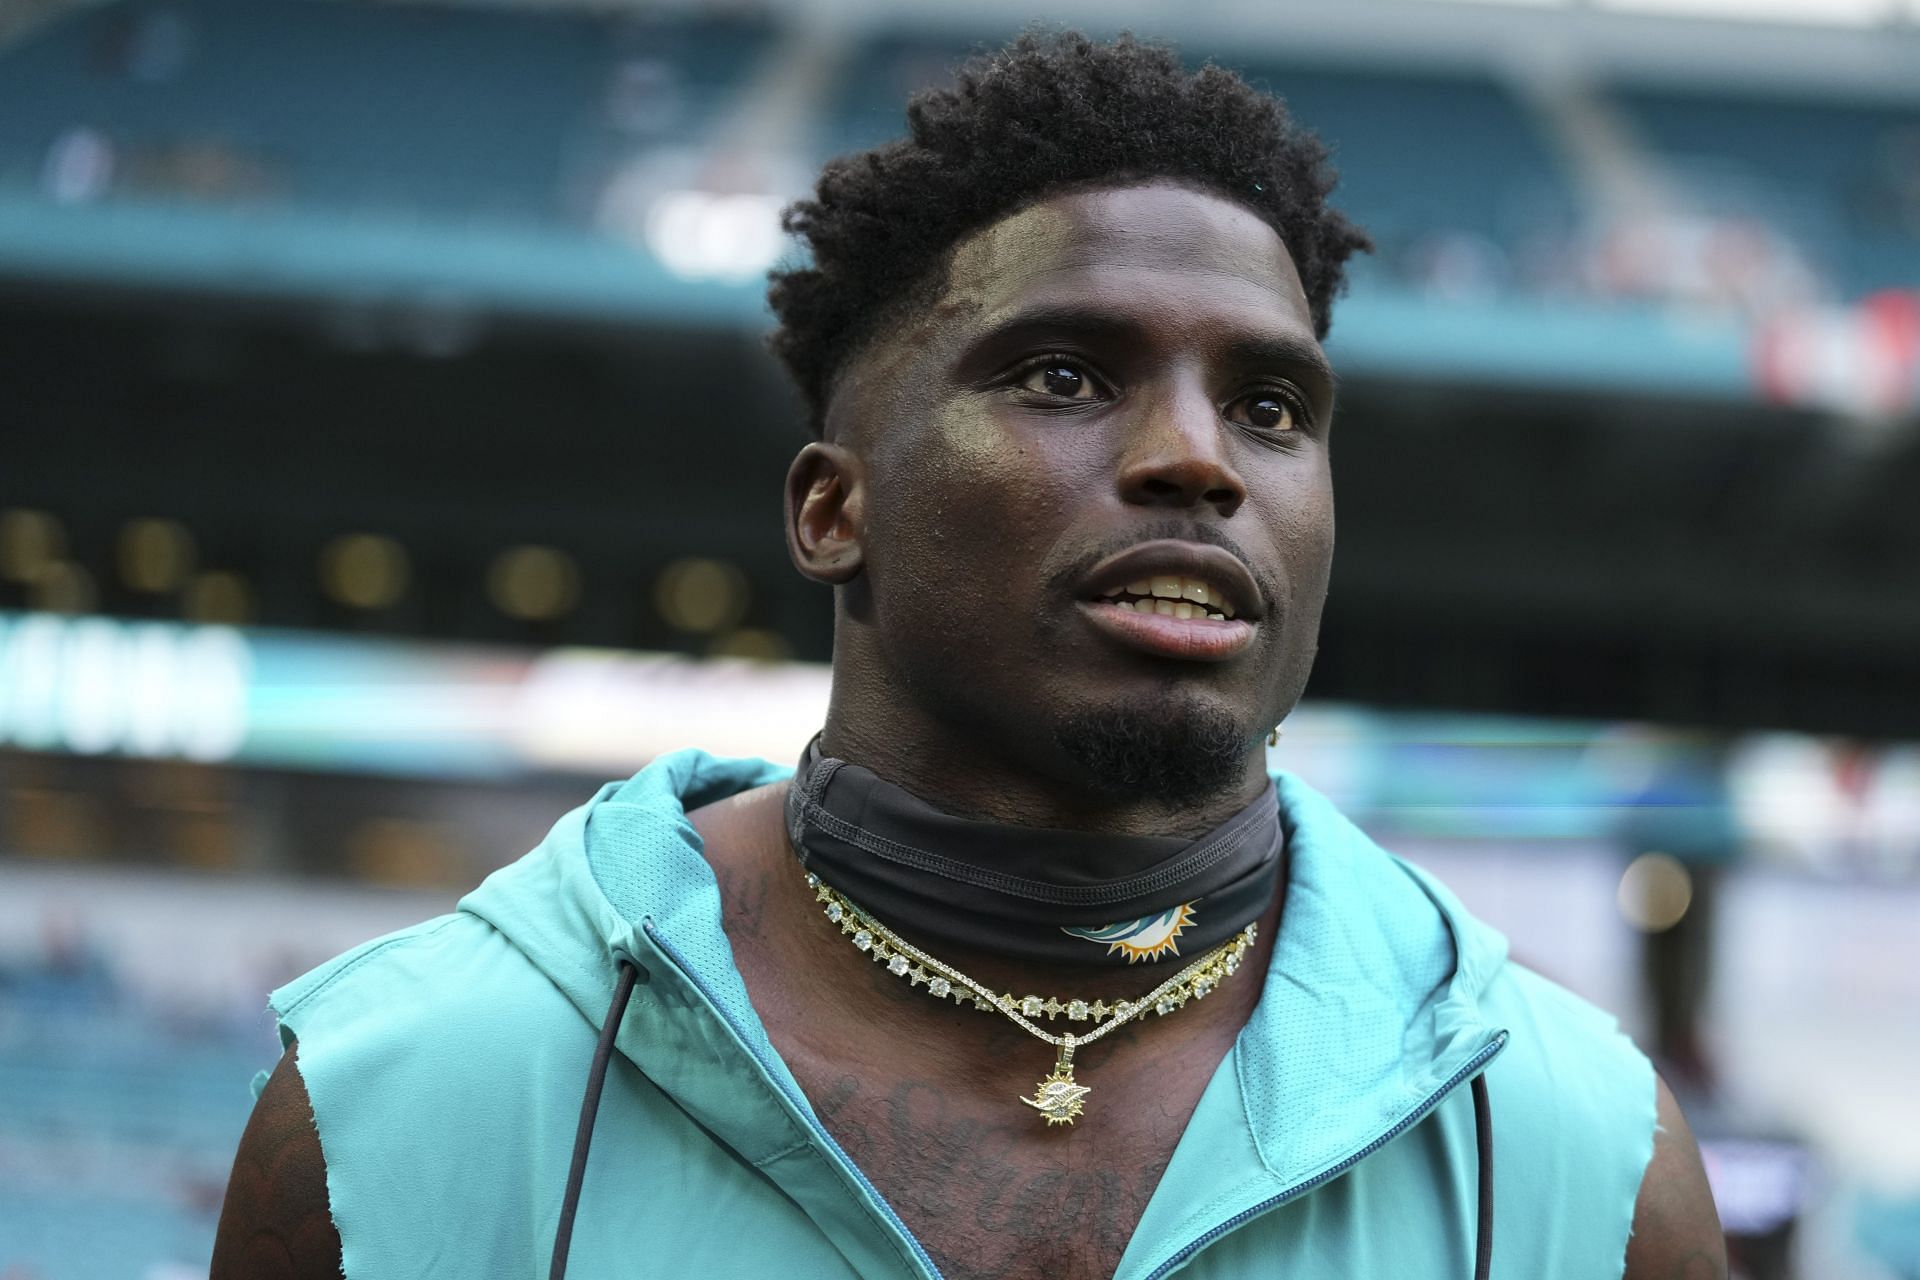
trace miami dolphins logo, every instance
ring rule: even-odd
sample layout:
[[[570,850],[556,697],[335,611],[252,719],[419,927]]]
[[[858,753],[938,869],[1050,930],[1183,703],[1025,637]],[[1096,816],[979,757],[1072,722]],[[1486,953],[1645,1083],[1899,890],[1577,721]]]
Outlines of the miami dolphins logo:
[[[1063,927],[1064,933],[1094,942],[1108,944],[1108,954],[1122,953],[1130,963],[1179,955],[1177,939],[1195,918],[1194,903],[1189,902],[1150,916],[1094,928]]]

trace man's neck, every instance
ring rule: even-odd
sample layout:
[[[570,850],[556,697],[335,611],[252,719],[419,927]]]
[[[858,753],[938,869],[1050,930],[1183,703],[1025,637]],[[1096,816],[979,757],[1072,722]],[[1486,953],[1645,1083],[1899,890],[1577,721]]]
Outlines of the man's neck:
[[[1174,803],[1152,796],[1118,794],[1083,775],[1080,767],[1051,743],[1037,740],[1044,732],[1024,738],[992,740],[973,727],[903,721],[898,705],[876,715],[866,700],[850,708],[837,686],[822,736],[823,753],[861,766],[937,808],[956,816],[1041,828],[1133,835],[1197,836],[1221,824],[1252,802],[1267,785],[1264,756],[1252,749],[1232,784],[1190,801]]]
[[[781,781],[693,810],[688,816],[702,838],[726,905],[726,930],[737,947],[750,946],[794,968],[797,984],[824,983],[818,990],[796,992],[806,1004],[816,1000],[853,1001],[864,1017],[884,1021],[903,1016],[911,1018],[927,1001],[924,993],[907,989],[896,978],[869,962],[823,915],[789,843],[784,814],[787,783]],[[992,989],[1098,998],[1135,998],[1177,966],[1116,966],[1102,962],[1050,964],[1011,959],[980,947],[942,946],[937,956]],[[1278,924],[1286,876],[1282,870],[1280,891],[1262,916],[1259,937],[1248,963],[1261,973]],[[843,981],[852,974],[866,975],[849,986]],[[1218,1002],[1217,1014],[1238,1000]],[[1185,1026],[1202,1020],[1183,1016]]]

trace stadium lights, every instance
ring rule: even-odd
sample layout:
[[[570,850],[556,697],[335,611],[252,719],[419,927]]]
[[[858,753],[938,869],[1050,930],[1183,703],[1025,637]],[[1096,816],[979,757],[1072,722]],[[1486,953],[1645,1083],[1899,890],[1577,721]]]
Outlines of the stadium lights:
[[[34,583],[48,566],[64,556],[66,542],[64,532],[58,521],[44,511],[17,508],[0,513],[0,577],[24,584]]]
[[[662,195],[650,206],[645,225],[645,243],[669,270],[685,279],[741,283],[757,279],[780,258],[787,240],[780,225],[781,197],[763,194],[724,194],[695,190],[673,190]]]
[[[118,566],[121,579],[127,587],[143,593],[162,594],[177,590],[186,582],[194,567],[195,547],[190,532],[178,521],[148,518],[131,521],[122,528],[118,543]]]
[[[29,585],[28,601],[31,608],[41,612],[64,614],[83,614],[93,611],[97,601],[97,594],[93,577],[84,566],[65,561],[51,561],[44,564]]]
[[[783,636],[775,631],[764,628],[745,627],[727,633],[717,638],[709,648],[707,656],[718,658],[743,658],[758,662],[774,663],[791,661],[792,657],[791,647]]]
[[[183,602],[183,615],[192,621],[239,626],[252,621],[255,613],[253,590],[240,574],[224,570],[209,570],[196,574],[186,585]]]
[[[737,625],[748,609],[749,591],[746,577],[736,565],[723,561],[700,558],[685,558],[669,564],[656,579],[653,598],[660,615],[677,630],[699,634],[723,632]]]
[[[323,548],[320,559],[321,582],[328,595],[338,603],[354,608],[371,610],[390,606],[405,594],[409,578],[409,565],[405,549],[393,538],[363,533],[337,537]]]
[[[488,571],[487,588],[490,600],[501,613],[521,621],[536,622],[550,621],[567,614],[579,603],[581,575],[572,557],[549,547],[527,545],[512,548],[495,557]]]
[[[1678,924],[1690,907],[1693,894],[1692,878],[1684,864],[1670,854],[1659,852],[1646,852],[1634,859],[1623,872],[1617,891],[1618,904],[1622,913],[1635,928],[1646,933],[1664,932]]]

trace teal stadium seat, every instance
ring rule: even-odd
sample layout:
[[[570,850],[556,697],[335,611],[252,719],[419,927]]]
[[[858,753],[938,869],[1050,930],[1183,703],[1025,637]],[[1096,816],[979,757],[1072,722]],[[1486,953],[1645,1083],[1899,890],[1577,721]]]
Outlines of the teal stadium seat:
[[[575,193],[591,188],[604,163],[652,142],[693,140],[754,67],[770,36],[763,26],[719,20],[641,20],[593,14],[327,3],[316,0],[136,0],[74,15],[0,56],[0,187],[38,188],[50,149],[64,132],[86,126],[108,138],[131,171],[115,191],[169,198],[179,183],[149,179],[157,158],[184,147],[222,150],[239,172],[227,174],[223,200],[294,205],[310,210],[547,222],[580,219],[589,205]],[[671,102],[652,140],[613,119],[607,101],[623,64],[655,66],[662,98]],[[143,76],[122,70],[127,46],[169,23],[183,50],[169,75]]]
[[[1890,287],[1920,288],[1920,126],[1920,104],[1814,101],[1786,97],[1689,92],[1622,85],[1612,95],[1638,135],[1680,183],[1716,212],[1752,214],[1786,232],[1817,263],[1844,298]]]

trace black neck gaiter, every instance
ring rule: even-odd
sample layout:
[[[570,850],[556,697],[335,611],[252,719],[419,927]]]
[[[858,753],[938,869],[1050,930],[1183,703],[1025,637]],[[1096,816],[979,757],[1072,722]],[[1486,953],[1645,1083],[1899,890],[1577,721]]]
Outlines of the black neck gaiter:
[[[989,950],[1013,959],[1082,965],[1190,958],[1233,937],[1268,907],[1277,886],[1284,840],[1273,785],[1226,823],[1198,838],[1113,835],[995,823],[950,816],[860,766],[821,755],[817,736],[803,755],[786,800],[789,837],[804,866],[865,910],[934,950],[945,944]]]

